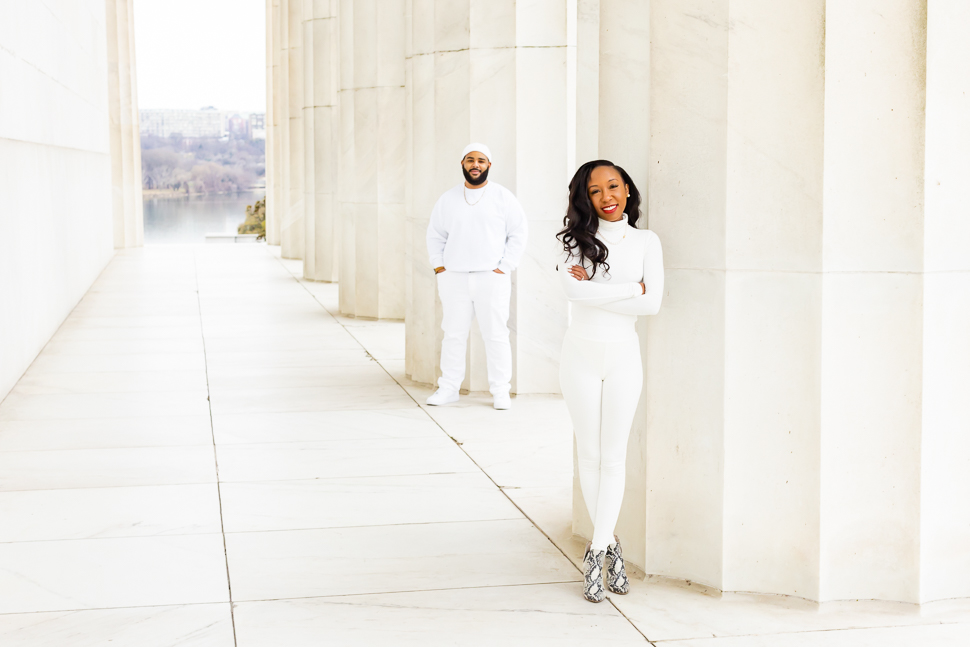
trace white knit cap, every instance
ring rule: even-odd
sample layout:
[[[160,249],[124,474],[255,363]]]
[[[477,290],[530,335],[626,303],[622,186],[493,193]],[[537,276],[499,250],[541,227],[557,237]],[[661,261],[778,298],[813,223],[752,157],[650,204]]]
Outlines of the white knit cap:
[[[477,151],[483,153],[490,163],[492,160],[492,156],[489,147],[483,143],[473,142],[465,147],[461,155],[462,161],[470,152]]]

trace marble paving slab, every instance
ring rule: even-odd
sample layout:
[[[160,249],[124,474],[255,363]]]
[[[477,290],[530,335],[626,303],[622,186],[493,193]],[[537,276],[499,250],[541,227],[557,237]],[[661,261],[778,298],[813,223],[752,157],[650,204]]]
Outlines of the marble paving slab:
[[[182,337],[171,339],[124,339],[120,338],[102,339],[68,339],[56,337],[48,343],[44,350],[46,354],[59,355],[92,355],[115,354],[176,353],[203,353],[203,342],[201,334],[197,331],[194,337]]]
[[[437,473],[474,472],[478,469],[455,444],[445,438],[417,438],[374,440],[358,440],[226,445],[218,448],[219,472],[221,481],[228,482],[403,475]]]
[[[112,340],[162,340],[201,339],[202,333],[200,322],[196,319],[193,325],[142,326],[123,327],[115,326],[89,326],[72,322],[65,323],[57,332],[53,339],[60,341],[89,341]]]
[[[404,359],[404,338],[405,332],[403,322],[381,322],[382,326],[348,325],[347,329],[356,341],[362,344],[372,356],[380,361],[400,359]]]
[[[489,521],[401,525],[334,529],[239,533],[226,534],[234,601],[238,601],[506,585],[578,581],[582,576],[567,559],[526,520]]]
[[[372,361],[361,348],[320,351],[266,351],[252,350],[244,352],[234,352],[206,353],[205,360],[209,365],[217,370],[230,367],[269,368],[300,366],[314,366],[324,364],[333,366],[342,365],[357,365],[367,362]]]
[[[382,380],[385,384],[376,384],[365,387],[359,386],[298,387],[270,388],[212,389],[211,401],[212,411],[214,416],[229,413],[286,412],[345,410],[399,409],[415,405],[414,401],[401,389],[389,380]],[[3,415],[0,407],[0,420]]]
[[[218,490],[214,484],[119,487],[0,492],[0,543],[68,539],[222,533]]]
[[[80,373],[101,372],[189,370],[204,371],[206,366],[205,357],[202,353],[194,352],[192,353],[152,353],[130,354],[82,355],[48,355],[43,353],[37,357],[27,371],[28,376],[43,373],[72,372]]]
[[[536,646],[647,646],[645,639],[609,604],[590,605],[577,593],[580,583],[566,583],[368,595],[237,603],[235,612],[239,647],[314,647],[326,645],[392,645],[396,647],[435,647],[439,646],[492,647],[497,645]]]
[[[82,329],[86,330],[101,329],[113,329],[117,328],[126,329],[134,328],[159,329],[170,329],[190,327],[201,331],[198,312],[190,315],[152,315],[126,316],[99,314],[82,315],[73,313],[67,317],[59,330]]]
[[[159,537],[138,537],[26,542],[0,544],[0,614],[25,612],[179,604],[229,601],[222,535],[212,534]]]
[[[657,641],[657,645],[684,647],[959,647],[970,643],[970,624],[945,624],[902,627],[893,627],[869,629],[849,629],[805,632],[801,633],[756,635],[710,639],[699,639],[668,641]]]
[[[90,418],[116,418],[184,416],[206,416],[209,412],[209,404],[205,391],[187,391],[112,393],[81,393],[27,394],[18,390],[9,394],[0,405],[0,421],[17,420],[40,420],[63,419],[76,420]]]
[[[376,386],[387,386],[396,384],[383,367],[375,362],[367,362],[348,366],[333,366],[327,365],[266,368],[231,367],[218,370],[211,368],[208,373],[209,388],[214,392],[253,388],[294,388],[343,386],[360,388]]]
[[[202,370],[175,370],[169,371],[117,372],[59,373],[34,373],[24,376],[11,392],[26,394],[135,393],[140,392],[159,393],[173,391],[189,391],[207,393],[206,371]]]
[[[291,351],[322,351],[360,348],[360,344],[343,330],[335,326],[319,326],[317,330],[302,332],[297,332],[283,336],[270,335],[264,336],[254,343],[250,337],[241,337],[210,335],[210,330],[206,330],[205,352],[217,353],[228,352],[247,352],[252,350]]]
[[[508,519],[521,519],[522,515],[485,475],[473,472],[453,474],[428,474],[387,477],[347,478],[245,483],[224,483],[221,488],[223,516],[226,532],[235,532],[411,524]],[[0,494],[0,512],[3,499]]]
[[[212,446],[211,417],[207,414],[196,416],[170,416],[154,418],[143,417],[125,418],[91,418],[79,420],[36,420],[0,421],[0,451],[56,450],[195,445]]]
[[[8,647],[234,647],[232,620],[228,603],[189,605],[8,614],[0,614],[0,644]]]
[[[842,629],[872,628],[947,623],[964,623],[970,627],[970,600],[945,601],[919,606],[893,602],[863,601],[831,602],[820,605],[795,597],[745,594],[708,595],[697,587],[663,578],[650,577],[645,580],[632,580],[630,594],[614,601],[619,608],[650,640],[665,641],[707,640],[715,637],[794,634],[804,632],[830,632]]]
[[[418,408],[412,405],[402,409],[338,411],[290,412],[232,414],[221,414],[212,418],[216,440],[219,446],[243,443],[261,443],[304,442],[338,440],[352,440],[359,441],[379,439],[440,438],[444,436],[444,432]]]
[[[208,483],[216,481],[212,446],[155,447],[0,452],[0,491],[8,491],[145,485]]]

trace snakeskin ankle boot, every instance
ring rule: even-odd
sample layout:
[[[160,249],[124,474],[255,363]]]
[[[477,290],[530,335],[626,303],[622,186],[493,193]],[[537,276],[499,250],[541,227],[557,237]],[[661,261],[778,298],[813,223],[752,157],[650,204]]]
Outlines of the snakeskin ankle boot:
[[[617,537],[615,535],[615,544],[608,546],[606,552],[606,559],[608,562],[606,577],[606,586],[609,591],[616,594],[624,595],[629,592],[629,581],[626,574],[621,545]]]
[[[593,551],[589,542],[586,549],[583,561],[584,581],[584,596],[588,601],[596,603],[600,602],[605,599],[605,592],[603,586],[603,565],[606,551]]]

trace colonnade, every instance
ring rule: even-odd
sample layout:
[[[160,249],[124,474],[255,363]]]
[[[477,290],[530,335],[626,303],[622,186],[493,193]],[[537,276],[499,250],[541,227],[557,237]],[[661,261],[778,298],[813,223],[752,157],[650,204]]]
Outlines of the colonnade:
[[[530,246],[513,279],[514,392],[557,392],[557,361],[568,312],[554,277],[568,179],[580,162],[600,157],[622,164],[648,197],[643,219],[664,243],[667,286],[662,312],[639,323],[646,379],[629,451],[627,489],[619,530],[630,560],[648,573],[695,581],[721,590],[789,594],[820,601],[867,598],[919,602],[970,595],[970,292],[970,65],[970,7],[961,0],[857,0],[853,2],[744,0],[492,0],[268,0],[270,242],[281,244],[286,257],[304,258],[307,278],[340,282],[340,308],[349,316],[405,318],[408,376],[429,384],[436,378],[440,314],[423,238],[432,204],[443,191],[460,181],[459,152],[469,140],[487,141],[495,156],[491,177],[517,193],[530,219]],[[468,389],[485,389],[483,353],[478,339],[471,344]],[[574,498],[574,528],[588,535],[589,523],[579,492]]]

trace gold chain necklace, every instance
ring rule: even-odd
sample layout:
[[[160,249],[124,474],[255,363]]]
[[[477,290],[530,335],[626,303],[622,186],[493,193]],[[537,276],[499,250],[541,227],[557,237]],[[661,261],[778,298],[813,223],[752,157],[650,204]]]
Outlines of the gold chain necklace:
[[[611,240],[606,236],[602,230],[598,230],[597,233],[608,243],[615,245],[621,243],[623,239],[625,239],[627,235],[625,231],[621,237],[617,240]]]
[[[482,194],[479,198],[479,200],[473,203],[468,201],[467,196],[467,187],[463,184],[463,196],[466,203],[470,206],[475,206],[483,200],[488,184],[482,189]]]

